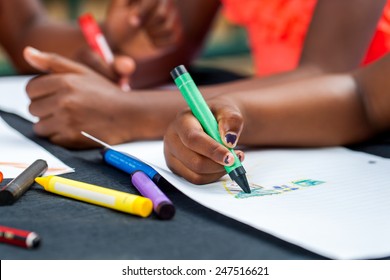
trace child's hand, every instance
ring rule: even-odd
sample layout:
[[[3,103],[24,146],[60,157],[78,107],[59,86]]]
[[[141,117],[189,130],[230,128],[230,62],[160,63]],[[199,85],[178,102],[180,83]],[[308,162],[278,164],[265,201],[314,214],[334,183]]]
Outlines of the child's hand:
[[[203,184],[215,181],[227,173],[223,166],[229,166],[233,164],[234,158],[226,146],[231,148],[235,147],[243,127],[243,122],[241,114],[238,108],[231,101],[220,98],[216,98],[208,103],[217,120],[222,141],[224,142],[224,146],[220,144],[206,134],[198,121],[192,114],[189,109],[179,114],[176,119],[169,127],[164,138],[164,152],[166,161],[169,168],[174,172],[191,182],[197,184]],[[242,162],[245,154],[241,151],[235,151]]]
[[[32,114],[40,118],[34,126],[34,130],[37,135],[48,138],[56,144],[72,148],[83,148],[94,145],[81,135],[79,131],[86,131],[107,142],[113,144],[120,143],[128,140],[126,127],[129,123],[128,119],[122,118],[120,114],[127,110],[134,111],[130,104],[123,102],[123,98],[127,95],[119,90],[117,86],[89,68],[83,65],[55,54],[46,53],[27,47],[24,51],[24,56],[28,63],[39,70],[50,74],[36,77],[29,82],[26,89],[31,102],[29,109]]]
[[[136,68],[136,64],[134,60],[128,56],[124,55],[115,55],[112,65],[108,65],[100,56],[100,55],[93,51],[89,47],[81,50],[77,53],[76,60],[88,66],[97,72],[106,77],[120,86],[122,90],[126,91],[130,91],[131,87],[131,78]]]
[[[109,7],[104,27],[107,36],[115,51],[123,51],[129,48],[139,31],[144,31],[147,35],[151,43],[156,47],[166,47],[174,44],[178,42],[182,35],[182,31],[181,24],[178,13],[173,0],[112,0]]]

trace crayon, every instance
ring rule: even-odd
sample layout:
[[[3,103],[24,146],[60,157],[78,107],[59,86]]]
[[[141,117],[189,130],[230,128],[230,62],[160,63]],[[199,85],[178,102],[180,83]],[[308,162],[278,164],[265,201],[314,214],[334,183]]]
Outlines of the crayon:
[[[49,176],[45,177],[39,177],[34,180],[42,186],[46,191],[78,200],[124,212],[143,217],[147,217],[151,214],[153,207],[152,201],[149,199],[144,197],[123,192],[98,186],[77,181],[55,176]]]
[[[131,179],[132,183],[142,195],[151,199],[153,203],[154,210],[161,219],[172,219],[175,213],[175,208],[172,202],[168,198],[155,184],[143,171],[137,171],[132,174]]]
[[[34,232],[23,230],[2,226],[0,224],[0,242],[1,242],[18,246],[26,248],[35,248],[39,246],[40,244],[40,237]]]
[[[41,159],[39,159],[34,162],[28,167],[20,174],[0,190],[0,205],[11,205],[28,190],[30,186],[34,183],[34,179],[39,176],[45,173],[48,167],[47,162]]]

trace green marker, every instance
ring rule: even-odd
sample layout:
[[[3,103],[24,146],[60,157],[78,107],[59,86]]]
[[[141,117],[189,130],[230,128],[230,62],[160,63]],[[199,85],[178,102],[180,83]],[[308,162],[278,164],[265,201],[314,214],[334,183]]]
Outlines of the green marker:
[[[215,140],[223,145],[216,120],[204,99],[196,85],[184,66],[180,65],[171,71],[171,75],[184,98],[191,109],[193,114],[200,123],[207,134]],[[250,188],[245,174],[246,172],[237,156],[232,149],[229,149],[234,157],[234,164],[231,166],[224,166],[231,179],[237,183],[246,193],[251,193]]]

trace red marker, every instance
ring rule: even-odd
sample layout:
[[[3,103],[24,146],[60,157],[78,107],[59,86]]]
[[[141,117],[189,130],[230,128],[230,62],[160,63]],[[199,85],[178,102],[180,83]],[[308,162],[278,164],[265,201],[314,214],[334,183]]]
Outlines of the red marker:
[[[0,184],[3,180],[3,175],[1,171],[0,172]]]
[[[79,18],[79,24],[83,33],[84,37],[86,38],[87,42],[91,48],[99,54],[107,64],[112,64],[114,60],[113,54],[99,26],[91,14],[85,14]]]
[[[91,49],[98,53],[107,64],[112,65],[114,61],[114,56],[105,37],[95,19],[91,14],[87,13],[79,18],[79,24],[82,32],[85,38]],[[125,91],[129,91],[130,88],[127,77],[125,77],[120,80],[120,87]]]
[[[0,226],[0,242],[6,243],[26,248],[33,248],[38,247],[40,243],[40,239],[38,235],[34,232],[27,231],[8,227],[2,226]]]

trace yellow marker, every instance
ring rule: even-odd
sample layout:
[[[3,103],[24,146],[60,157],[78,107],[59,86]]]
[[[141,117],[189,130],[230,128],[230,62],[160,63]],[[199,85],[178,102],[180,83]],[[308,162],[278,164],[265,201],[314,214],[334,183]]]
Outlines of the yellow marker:
[[[98,205],[114,209],[120,211],[136,215],[143,217],[147,217],[151,214],[153,207],[152,201],[150,199],[140,196],[101,187],[56,176],[48,176],[46,177],[38,177],[34,180],[39,184],[43,186],[45,190],[57,194],[79,200]]]

